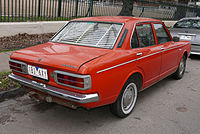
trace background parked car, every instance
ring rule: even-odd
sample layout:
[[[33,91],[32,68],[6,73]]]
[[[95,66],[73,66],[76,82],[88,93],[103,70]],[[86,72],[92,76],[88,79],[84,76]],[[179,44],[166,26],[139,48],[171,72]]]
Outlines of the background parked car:
[[[194,18],[184,18],[180,20],[174,25],[172,29],[170,29],[170,34],[171,32],[172,37],[178,37],[181,39],[179,40],[184,40],[191,41],[191,53],[189,54],[195,54],[200,55],[200,17],[196,17]]]

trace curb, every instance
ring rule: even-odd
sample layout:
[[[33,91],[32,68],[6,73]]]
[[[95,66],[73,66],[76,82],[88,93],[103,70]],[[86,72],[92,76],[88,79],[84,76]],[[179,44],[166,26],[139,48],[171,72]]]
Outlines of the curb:
[[[36,22],[8,22],[0,23],[0,37],[11,36],[21,33],[34,34],[51,33],[56,32],[65,25],[68,21],[41,21],[43,22],[40,21]]]
[[[36,22],[6,22],[0,23],[0,37],[8,36],[12,36],[21,33],[34,34],[38,34],[47,33],[56,32],[60,30],[63,26],[69,22],[70,21],[38,21]],[[165,21],[167,20],[163,21],[167,27],[171,27],[178,21]]]
[[[19,87],[21,88],[16,88],[6,91],[4,91],[0,92],[0,102],[4,101],[4,100],[13,98],[22,96],[28,93],[29,91],[29,90],[23,87]]]

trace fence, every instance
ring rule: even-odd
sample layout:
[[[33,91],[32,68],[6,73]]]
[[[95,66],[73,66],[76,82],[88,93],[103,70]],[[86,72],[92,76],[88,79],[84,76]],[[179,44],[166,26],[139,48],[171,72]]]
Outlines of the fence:
[[[0,22],[4,22],[29,21],[40,21],[63,20],[69,20],[75,18],[89,16],[114,16],[118,15],[122,7],[122,3],[114,3],[102,2],[90,0],[0,0]],[[142,1],[141,0],[135,4],[134,3],[133,15],[136,16],[148,17],[153,18],[169,20],[177,20],[184,17],[189,16],[200,16],[200,8],[196,7],[192,7],[187,5],[183,5],[175,3],[158,2]]]
[[[157,1],[159,2],[146,1],[142,0],[140,3],[140,7],[142,7],[144,11],[142,15],[142,16],[146,17],[157,18],[155,19],[172,20],[178,20],[185,17],[193,17],[200,16],[200,7],[198,6],[192,5],[190,6],[188,5],[175,2],[167,2]]]

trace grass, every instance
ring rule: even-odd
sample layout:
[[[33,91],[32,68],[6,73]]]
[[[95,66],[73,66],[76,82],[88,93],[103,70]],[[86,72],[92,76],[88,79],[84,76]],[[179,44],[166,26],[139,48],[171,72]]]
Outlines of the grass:
[[[4,50],[0,50],[0,54],[2,52],[6,52],[20,50],[18,49],[2,49]]]
[[[19,17],[13,17],[4,16],[0,17],[0,22],[20,22],[35,21],[67,21],[77,18],[81,18],[81,16],[73,17],[51,17],[47,16],[41,17],[36,16],[24,17],[26,16],[22,17],[21,16]]]
[[[0,72],[0,91],[5,91],[13,88],[17,88],[21,86],[17,83],[13,81],[9,78],[8,79],[8,75],[12,72]]]

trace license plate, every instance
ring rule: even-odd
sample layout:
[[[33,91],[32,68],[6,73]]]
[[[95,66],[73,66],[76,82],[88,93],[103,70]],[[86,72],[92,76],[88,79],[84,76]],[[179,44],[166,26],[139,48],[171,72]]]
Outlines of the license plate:
[[[40,68],[35,66],[28,65],[28,74],[42,79],[48,80],[48,76],[47,69]]]
[[[186,35],[181,35],[180,38],[180,40],[188,40],[188,41],[192,40],[192,36]]]

